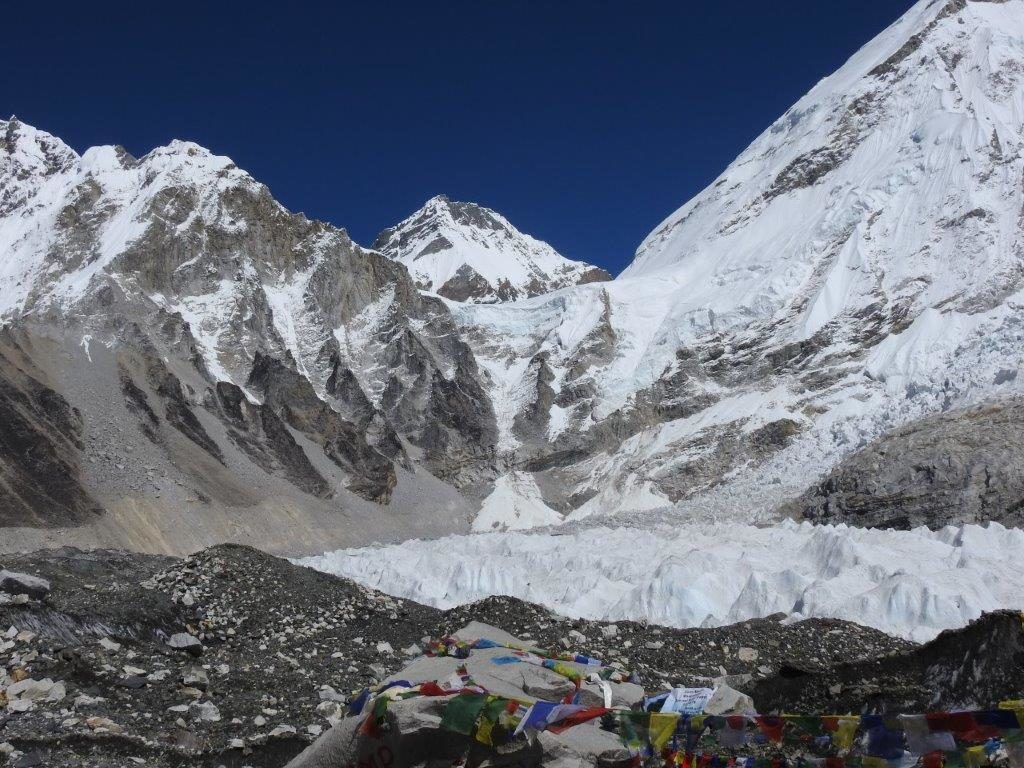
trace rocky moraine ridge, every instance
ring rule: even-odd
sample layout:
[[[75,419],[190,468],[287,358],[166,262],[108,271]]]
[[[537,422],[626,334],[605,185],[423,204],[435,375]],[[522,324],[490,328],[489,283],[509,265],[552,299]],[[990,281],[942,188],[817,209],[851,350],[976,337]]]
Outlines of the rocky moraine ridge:
[[[344,701],[352,691],[385,679],[422,654],[428,642],[480,621],[544,647],[587,652],[638,678],[649,692],[673,684],[698,685],[717,680],[751,694],[765,712],[821,705],[823,696],[853,712],[956,706],[1024,695],[1024,631],[1018,614],[992,614],[963,630],[947,632],[923,647],[838,620],[811,620],[786,626],[771,618],[713,629],[678,630],[625,622],[614,624],[568,619],[531,604],[499,597],[445,612],[400,600],[244,547],[218,546],[184,559],[106,551],[57,550],[5,558],[0,587],[0,759],[12,766],[281,766],[344,716]],[[979,653],[978,636],[999,637],[998,648]]]

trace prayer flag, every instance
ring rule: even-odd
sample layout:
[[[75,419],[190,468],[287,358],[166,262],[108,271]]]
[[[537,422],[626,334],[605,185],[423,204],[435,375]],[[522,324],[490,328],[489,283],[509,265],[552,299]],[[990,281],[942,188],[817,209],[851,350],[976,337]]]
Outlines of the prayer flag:
[[[447,703],[442,716],[441,727],[454,732],[468,736],[472,734],[474,725],[486,702],[487,696],[483,694],[463,694],[451,698]]]
[[[668,742],[674,734],[679,719],[679,715],[674,713],[652,713],[650,718],[649,731],[649,742],[655,749],[660,751]]]

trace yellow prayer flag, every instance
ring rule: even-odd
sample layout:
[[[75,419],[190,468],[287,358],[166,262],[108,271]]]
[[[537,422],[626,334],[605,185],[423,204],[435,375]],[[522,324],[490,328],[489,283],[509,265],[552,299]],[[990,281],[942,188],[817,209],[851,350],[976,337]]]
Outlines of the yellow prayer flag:
[[[852,747],[855,735],[860,723],[860,717],[844,717],[837,720],[837,727],[835,731],[832,735],[833,744],[839,749],[848,749]]]
[[[965,765],[969,768],[981,768],[989,762],[983,745],[968,747],[964,752]]]
[[[492,745],[491,733],[493,728],[494,723],[482,717],[477,727],[475,736],[476,740],[486,745]]]
[[[668,742],[674,733],[679,716],[677,713],[652,713],[649,726],[649,740],[651,744],[655,749],[660,751]]]

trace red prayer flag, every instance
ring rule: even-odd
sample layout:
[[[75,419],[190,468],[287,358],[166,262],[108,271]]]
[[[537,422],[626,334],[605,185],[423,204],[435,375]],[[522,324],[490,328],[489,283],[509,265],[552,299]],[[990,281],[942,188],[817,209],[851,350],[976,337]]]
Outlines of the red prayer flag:
[[[990,738],[999,737],[1000,729],[990,726],[980,725],[972,712],[965,712],[943,713],[926,713],[926,720],[932,732],[941,731],[951,732],[959,739],[970,742],[983,742]]]
[[[785,722],[780,716],[768,715],[755,716],[755,721],[763,734],[772,742],[779,743],[783,741],[783,733]]]
[[[548,726],[545,730],[558,734],[570,728],[601,716],[610,711],[606,708],[602,707],[593,707],[578,711],[561,720],[556,724]]]

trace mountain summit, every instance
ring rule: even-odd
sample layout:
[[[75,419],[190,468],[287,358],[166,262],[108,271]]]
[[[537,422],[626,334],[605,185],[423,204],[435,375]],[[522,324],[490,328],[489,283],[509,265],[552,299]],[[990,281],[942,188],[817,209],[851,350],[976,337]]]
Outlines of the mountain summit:
[[[547,244],[521,232],[500,214],[476,204],[452,201],[442,195],[431,199],[418,211],[397,225],[382,232],[374,243],[373,248],[406,265],[420,288],[456,301],[489,303],[507,301],[544,294],[568,286],[610,280],[611,276],[601,268],[565,258]]]

